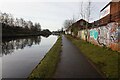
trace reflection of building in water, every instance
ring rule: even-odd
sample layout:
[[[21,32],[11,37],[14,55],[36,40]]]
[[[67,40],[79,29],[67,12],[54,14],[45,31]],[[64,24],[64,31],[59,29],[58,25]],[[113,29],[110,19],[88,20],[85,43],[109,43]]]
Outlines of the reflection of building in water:
[[[2,42],[2,55],[5,55],[10,54],[14,52],[14,50],[23,49],[28,46],[31,47],[33,45],[39,45],[41,41],[41,37],[39,36],[35,37],[33,37],[21,39],[16,39]]]

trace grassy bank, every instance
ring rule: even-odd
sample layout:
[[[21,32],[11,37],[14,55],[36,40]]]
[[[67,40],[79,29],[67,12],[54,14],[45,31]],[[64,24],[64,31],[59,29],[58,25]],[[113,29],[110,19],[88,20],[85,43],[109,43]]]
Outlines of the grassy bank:
[[[111,79],[114,78],[118,78],[118,60],[119,62],[118,54],[120,54],[120,53],[110,50],[110,49],[97,46],[96,46],[92,44],[79,39],[76,39],[70,36],[65,36],[70,40],[71,40],[73,44],[75,44],[86,57],[92,62],[94,63],[98,70],[99,69],[107,78]]]
[[[58,63],[60,59],[61,45],[61,41],[62,41],[61,37],[59,37],[55,44],[53,46],[46,55],[40,62],[36,68],[35,68],[31,74],[30,73],[29,79],[33,80],[33,78],[38,78],[36,79],[41,78],[51,78],[53,76],[57,66],[57,62]]]

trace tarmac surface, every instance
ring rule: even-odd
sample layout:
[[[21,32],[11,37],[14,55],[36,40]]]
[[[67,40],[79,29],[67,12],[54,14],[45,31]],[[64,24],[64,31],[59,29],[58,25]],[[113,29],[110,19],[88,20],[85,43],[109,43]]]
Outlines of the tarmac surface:
[[[63,34],[62,39],[62,46],[63,44],[62,48],[61,59],[58,65],[55,73],[54,78],[103,78],[103,77],[99,72],[89,61],[79,50],[75,45],[73,45]]]

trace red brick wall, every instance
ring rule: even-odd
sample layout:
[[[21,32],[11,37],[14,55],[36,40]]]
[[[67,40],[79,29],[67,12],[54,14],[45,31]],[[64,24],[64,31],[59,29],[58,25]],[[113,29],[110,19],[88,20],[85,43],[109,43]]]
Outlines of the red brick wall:
[[[102,18],[101,18],[99,22],[100,22],[100,25],[105,25],[111,22],[118,22],[120,26],[120,1],[118,2],[111,2],[110,5],[110,14]]]
[[[111,21],[120,22],[120,2],[112,2],[111,5],[110,11],[111,17]]]
[[[111,2],[110,7],[110,13],[111,15],[116,13],[120,10],[118,9],[120,4],[118,3],[120,2]]]

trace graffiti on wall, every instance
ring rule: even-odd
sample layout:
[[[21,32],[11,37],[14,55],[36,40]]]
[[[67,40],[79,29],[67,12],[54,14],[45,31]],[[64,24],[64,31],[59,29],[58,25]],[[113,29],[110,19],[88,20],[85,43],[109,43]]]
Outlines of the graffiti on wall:
[[[118,27],[118,23],[114,22],[110,23],[105,26],[103,26],[96,28],[88,30],[89,34],[89,38],[90,36],[89,41],[92,42],[94,41],[97,42],[98,45],[110,47],[111,44],[118,44],[119,41],[120,43],[120,27]],[[78,35],[81,35],[81,39],[85,40],[85,30],[80,31],[81,34]]]
[[[93,29],[89,31],[90,33],[90,37],[94,38],[96,41],[98,37],[98,31],[95,29]]]
[[[118,41],[120,44],[120,25],[118,28]]]
[[[118,25],[119,24],[115,23],[108,26],[111,27],[110,32],[110,37],[111,39],[110,38],[111,42],[117,43],[118,41],[118,34],[119,32]]]
[[[97,40],[100,45],[105,45],[109,46],[111,42],[112,43],[117,43],[118,41],[118,24],[114,22],[113,23],[109,23],[108,25],[97,28],[98,32],[98,39]]]
[[[98,30],[98,36],[97,41],[99,45],[104,45],[102,46],[109,45],[109,40],[110,40],[108,27],[107,29],[106,26],[102,26],[104,27],[100,27],[96,30]]]

